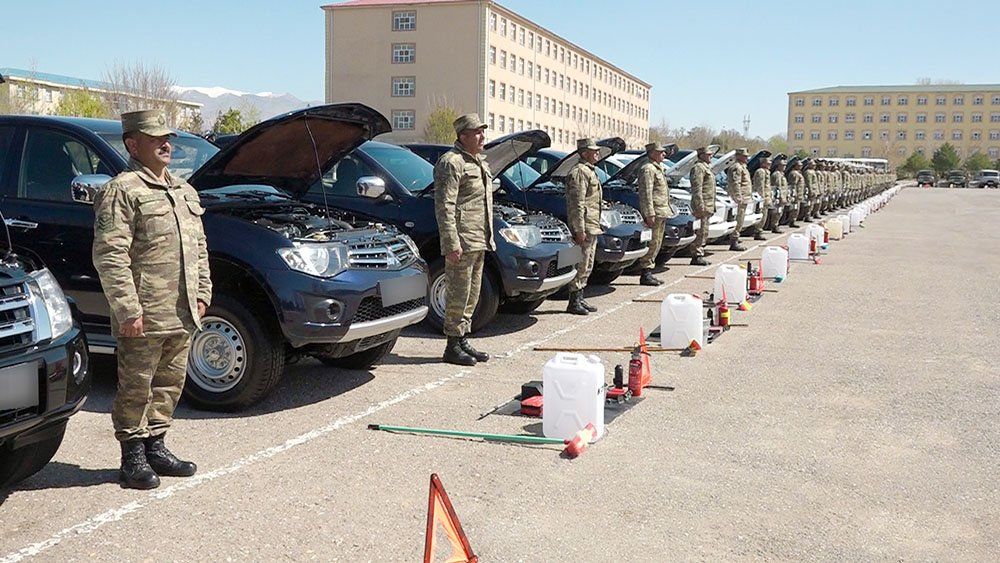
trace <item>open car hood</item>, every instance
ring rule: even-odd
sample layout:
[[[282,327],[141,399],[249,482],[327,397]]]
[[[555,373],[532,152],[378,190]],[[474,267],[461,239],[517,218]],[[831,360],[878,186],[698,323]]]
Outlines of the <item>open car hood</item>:
[[[749,171],[752,176],[760,167],[760,164],[763,158],[769,158],[773,155],[770,151],[766,150],[758,150],[754,155],[749,158],[747,165]]]
[[[649,162],[649,157],[647,152],[633,159],[617,172],[608,179],[606,183],[617,182],[626,185],[630,185],[636,181],[639,169],[647,162]],[[668,150],[667,155],[671,155],[677,152],[677,144],[670,144],[665,146]]]
[[[565,177],[572,168],[580,161],[579,154],[577,151],[573,151],[537,178],[532,184],[526,188],[529,189],[546,182],[553,178],[560,178]],[[622,138],[616,137],[599,140],[596,144],[600,147],[598,162],[602,161],[607,158],[626,149],[626,143]]]
[[[266,185],[281,189],[296,197],[301,196],[337,163],[343,157],[367,140],[391,130],[391,125],[385,117],[375,110],[362,104],[348,103],[312,107],[287,113],[262,122],[246,131],[226,146],[194,173],[188,181],[191,185],[200,190],[243,184]]]
[[[717,160],[712,162],[711,167],[712,173],[716,175],[724,171],[735,161],[736,151],[733,150],[726,153]]]
[[[692,151],[679,161],[671,168],[667,172],[668,178],[679,178],[686,177],[698,160],[697,155],[697,151]],[[714,153],[718,151],[720,147],[717,145],[709,145],[708,148]]]
[[[488,164],[493,177],[498,177],[511,166],[523,158],[551,145],[551,139],[545,131],[539,130],[530,130],[511,134],[487,143],[483,150],[483,155]]]

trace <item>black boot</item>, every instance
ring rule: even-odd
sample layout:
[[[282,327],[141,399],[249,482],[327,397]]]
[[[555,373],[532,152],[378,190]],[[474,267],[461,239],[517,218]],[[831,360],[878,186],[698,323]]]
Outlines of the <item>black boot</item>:
[[[598,310],[597,307],[590,304],[586,301],[583,295],[583,293],[581,290],[579,300],[581,305],[589,312],[595,312]]]
[[[566,312],[576,315],[588,315],[589,311],[582,305],[582,295],[580,291],[570,292]]]
[[[662,285],[662,281],[653,276],[652,271],[648,269],[642,271],[641,276],[640,274],[639,284],[643,286],[657,286]]]
[[[160,484],[159,478],[147,461],[145,453],[145,447],[142,439],[132,439],[121,443],[121,465],[119,475],[119,483],[124,488],[140,489],[144,490],[157,488]]]
[[[696,256],[691,259],[690,265],[702,266],[706,266],[710,264],[703,256]]]
[[[745,251],[746,249],[745,247],[741,246],[737,238],[736,240],[732,240],[729,249],[731,251]]]
[[[475,366],[477,362],[476,358],[468,354],[461,345],[460,341],[460,337],[449,336],[443,356],[443,360],[447,363],[465,366]]]
[[[186,477],[193,476],[196,472],[197,468],[195,463],[178,459],[173,453],[168,450],[164,443],[164,435],[151,436],[145,440],[145,452],[146,458],[151,468],[159,475],[163,476]]]
[[[766,238],[763,233],[762,231],[759,231],[755,233],[753,238],[758,241],[762,241],[766,240]]]
[[[487,362],[490,358],[490,354],[476,350],[468,340],[466,336],[462,336],[459,340],[459,344],[463,351],[470,356],[472,356],[478,362]]]

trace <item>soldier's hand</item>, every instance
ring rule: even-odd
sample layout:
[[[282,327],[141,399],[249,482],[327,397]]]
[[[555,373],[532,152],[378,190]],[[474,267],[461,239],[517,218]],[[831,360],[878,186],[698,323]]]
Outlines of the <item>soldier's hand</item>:
[[[645,225],[650,228],[654,227],[655,223],[655,219],[653,218],[648,218],[644,220]]]
[[[462,255],[462,251],[463,250],[459,249],[449,253],[445,257],[447,263],[455,264],[458,263]]]
[[[126,337],[140,337],[144,336],[143,317],[139,317],[134,319],[130,319],[126,321],[121,325],[120,330],[121,336]]]
[[[573,239],[576,244],[582,246],[586,242],[586,238],[587,238],[585,233],[578,233],[573,235]]]
[[[197,303],[197,313],[199,317],[199,320],[203,318],[204,318],[206,311],[207,306],[204,302],[199,300]]]

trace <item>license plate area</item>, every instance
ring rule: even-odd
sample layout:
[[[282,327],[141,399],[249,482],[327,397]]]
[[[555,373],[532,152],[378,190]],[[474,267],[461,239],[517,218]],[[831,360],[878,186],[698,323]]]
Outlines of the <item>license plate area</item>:
[[[378,285],[382,304],[383,307],[390,307],[408,301],[414,300],[426,296],[427,288],[427,279],[424,274],[401,277],[380,281]]]
[[[566,267],[575,265],[582,261],[583,255],[581,247],[576,245],[574,245],[567,248],[560,250],[557,255],[557,268],[561,269]]]
[[[640,242],[648,242],[652,240],[652,230],[648,229],[642,229],[640,236]]]
[[[40,406],[40,393],[38,361],[11,366],[0,369],[0,415],[5,411],[10,411]]]

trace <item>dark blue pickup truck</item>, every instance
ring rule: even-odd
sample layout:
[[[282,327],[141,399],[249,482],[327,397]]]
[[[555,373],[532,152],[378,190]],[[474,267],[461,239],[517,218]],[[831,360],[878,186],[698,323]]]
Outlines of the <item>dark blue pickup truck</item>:
[[[258,401],[275,386],[288,359],[307,354],[335,366],[362,370],[380,361],[393,347],[402,328],[425,318],[426,268],[413,241],[393,228],[357,220],[349,212],[303,202],[300,197],[344,156],[369,139],[391,129],[385,117],[362,104],[335,104],[291,112],[256,125],[222,150],[200,137],[180,132],[173,140],[172,173],[188,179],[201,195],[214,289],[213,302],[193,342],[184,397],[202,408],[236,411]],[[110,330],[109,309],[91,259],[94,217],[92,202],[97,190],[128,166],[118,121],[36,116],[0,116],[0,136],[9,135],[11,149],[0,155],[0,210],[8,218],[15,252],[36,267],[47,267],[73,301],[93,353],[112,353],[116,346]]]

